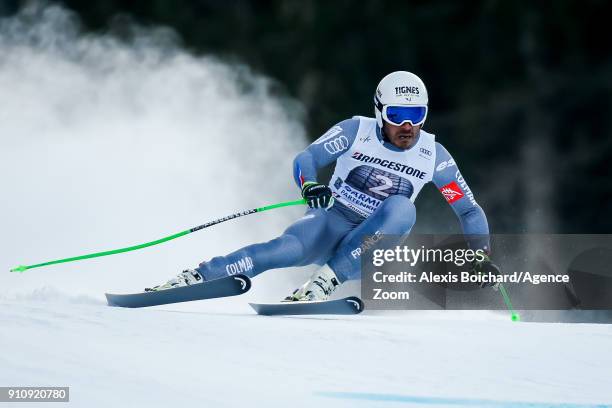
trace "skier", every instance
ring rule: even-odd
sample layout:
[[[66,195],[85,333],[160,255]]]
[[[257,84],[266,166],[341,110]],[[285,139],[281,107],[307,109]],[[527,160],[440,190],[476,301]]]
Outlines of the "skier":
[[[417,75],[405,71],[396,71],[384,77],[377,86],[374,97],[375,118],[356,116],[338,123],[295,157],[294,164],[294,179],[309,207],[304,216],[291,225],[282,235],[268,242],[250,245],[224,256],[215,257],[193,269],[186,270],[164,284],[145,290],[154,291],[195,284],[239,273],[252,277],[270,269],[316,264],[321,266],[305,284],[284,300],[290,301],[326,300],[339,285],[348,280],[360,278],[360,247],[363,236],[378,234],[404,235],[409,233],[415,222],[416,212],[414,201],[425,184],[432,181],[458,216],[464,235],[468,236],[471,249],[484,249],[488,254],[489,232],[486,217],[448,151],[436,141],[434,135],[422,130],[428,111],[428,95],[425,85]],[[317,170],[335,161],[335,170],[328,186],[317,181]],[[473,272],[482,271],[483,265],[491,262],[488,258],[483,262],[473,264]]]

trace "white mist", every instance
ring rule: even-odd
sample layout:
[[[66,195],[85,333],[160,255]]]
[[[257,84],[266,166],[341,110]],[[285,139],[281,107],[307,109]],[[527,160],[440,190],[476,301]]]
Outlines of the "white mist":
[[[8,273],[10,267],[122,247],[153,240],[234,212],[299,197],[291,176],[292,157],[307,144],[298,102],[270,95],[270,81],[243,66],[229,65],[211,56],[195,57],[174,44],[171,31],[136,29],[135,39],[125,43],[109,35],[82,34],[75,16],[60,7],[36,7],[24,9],[19,15],[0,20],[0,225],[0,297],[29,296],[37,300],[55,296],[56,291],[100,298],[105,291],[128,292],[159,283],[205,259],[237,249],[246,244],[273,238],[302,213],[303,208],[282,209],[235,220],[156,247],[129,253],[30,270],[22,274]],[[301,281],[289,270],[266,280],[282,282],[282,293]]]

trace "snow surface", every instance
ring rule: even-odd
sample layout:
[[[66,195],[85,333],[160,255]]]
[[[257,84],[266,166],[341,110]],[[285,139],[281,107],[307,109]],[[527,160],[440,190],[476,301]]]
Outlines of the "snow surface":
[[[297,406],[301,407],[324,406],[479,406],[611,406],[612,327],[608,325],[580,324],[512,323],[505,315],[479,312],[422,312],[316,317],[265,317],[255,315],[247,304],[257,293],[217,301],[199,302],[198,311],[185,309],[189,305],[169,305],[146,309],[124,309],[107,307],[100,298],[64,296],[57,291],[45,290],[28,297],[0,299],[0,349],[0,385],[70,386],[71,407],[139,406],[146,407],[180,407]]]

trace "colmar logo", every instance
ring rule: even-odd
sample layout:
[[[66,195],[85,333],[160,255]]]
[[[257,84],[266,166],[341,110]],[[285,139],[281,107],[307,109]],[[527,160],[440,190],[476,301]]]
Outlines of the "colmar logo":
[[[464,196],[460,188],[454,180],[452,182],[440,188],[441,193],[442,193],[449,204],[451,204],[460,199]]]
[[[474,198],[474,196],[471,190],[468,186],[463,177],[457,169],[455,176],[461,187],[472,204],[474,206],[478,205],[477,204]]]
[[[236,262],[226,265],[225,269],[227,274],[231,276],[239,273],[243,273],[252,270],[254,266],[252,258],[247,256],[248,257],[244,257]]]

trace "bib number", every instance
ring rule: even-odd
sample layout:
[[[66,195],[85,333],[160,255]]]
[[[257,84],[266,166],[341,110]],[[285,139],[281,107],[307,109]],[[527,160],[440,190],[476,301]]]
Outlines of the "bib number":
[[[365,165],[361,165],[351,170],[346,179],[346,183],[354,189],[360,191],[369,196],[381,201],[392,195],[402,195],[411,198],[414,188],[412,183],[407,179],[396,174],[390,173],[380,169]]]
[[[369,191],[380,195],[384,197],[389,197],[389,193],[385,192],[385,190],[387,190],[391,188],[393,188],[393,181],[388,177],[384,175],[378,174],[374,176],[374,177],[382,183],[378,186],[373,187],[369,188]]]

